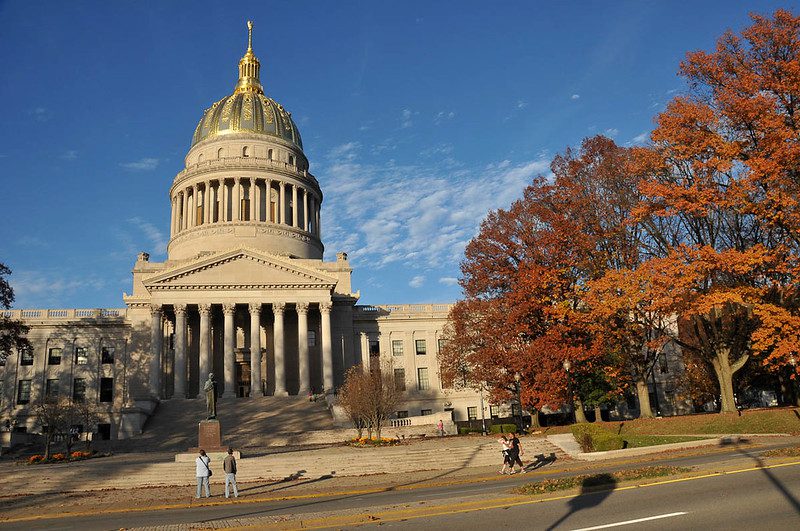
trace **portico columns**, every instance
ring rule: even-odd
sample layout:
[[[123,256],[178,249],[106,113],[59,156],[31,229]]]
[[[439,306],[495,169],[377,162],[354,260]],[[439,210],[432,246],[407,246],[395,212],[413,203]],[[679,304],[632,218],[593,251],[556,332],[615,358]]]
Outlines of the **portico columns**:
[[[210,329],[210,314],[211,304],[199,304],[200,324],[199,347],[199,378],[200,384],[198,397],[204,397],[203,384],[206,380],[211,369]]]
[[[299,386],[298,395],[303,396],[308,394],[310,390],[310,375],[309,368],[307,315],[309,305],[305,302],[298,302],[296,306],[298,317],[298,376]]]
[[[174,382],[174,397],[179,398],[186,398],[186,304],[176,304],[174,306],[176,326],[175,327],[175,359]]]
[[[299,227],[298,222],[298,189],[296,185],[292,185],[292,219],[291,226],[297,228]]]
[[[330,315],[332,307],[332,302],[320,302],[320,310],[322,318],[322,352],[324,392],[329,393],[333,392],[334,385],[333,372],[333,363],[331,333],[331,324]]]
[[[237,395],[235,377],[235,359],[234,346],[235,342],[234,321],[235,304],[231,303],[223,303],[224,323],[224,355],[224,397],[234,397]]]
[[[250,323],[250,376],[251,380],[250,391],[250,397],[263,396],[261,373],[261,355],[260,332],[260,323],[261,303],[250,303],[249,306],[251,320]]]
[[[285,376],[284,355],[284,317],[285,303],[278,302],[272,304],[274,316],[274,344],[275,382],[275,396],[287,396]]]
[[[150,378],[149,382],[152,393],[156,398],[160,398],[161,390],[161,365],[162,343],[162,309],[160,305],[151,305],[151,343]]]

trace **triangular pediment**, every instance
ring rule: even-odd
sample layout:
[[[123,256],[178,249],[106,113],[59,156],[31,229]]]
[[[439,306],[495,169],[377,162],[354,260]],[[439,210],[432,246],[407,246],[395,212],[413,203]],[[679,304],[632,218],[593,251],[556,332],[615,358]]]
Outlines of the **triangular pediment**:
[[[213,254],[159,273],[143,280],[144,285],[150,290],[169,289],[245,289],[334,288],[338,279],[325,272],[295,262],[289,258],[266,254],[249,249],[236,249],[236,250]]]

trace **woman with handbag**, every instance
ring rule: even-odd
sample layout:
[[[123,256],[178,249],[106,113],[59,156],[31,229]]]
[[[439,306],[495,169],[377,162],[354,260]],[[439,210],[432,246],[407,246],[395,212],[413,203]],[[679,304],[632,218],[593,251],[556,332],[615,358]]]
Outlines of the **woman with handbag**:
[[[201,498],[201,486],[205,485],[205,497],[210,497],[210,490],[209,479],[212,474],[210,467],[210,459],[204,450],[200,448],[199,455],[196,459],[196,473],[197,483],[196,498]]]

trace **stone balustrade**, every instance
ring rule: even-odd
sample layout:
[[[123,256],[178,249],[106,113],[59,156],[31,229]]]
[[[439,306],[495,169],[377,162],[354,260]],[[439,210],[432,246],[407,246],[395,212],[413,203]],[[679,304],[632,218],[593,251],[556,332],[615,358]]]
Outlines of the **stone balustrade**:
[[[296,165],[292,165],[282,161],[264,158],[250,157],[224,157],[226,158],[205,160],[189,166],[176,175],[175,184],[191,176],[208,172],[213,172],[226,169],[255,169],[277,171],[304,178],[309,178],[316,182],[316,178],[305,169],[301,170]]]
[[[451,304],[405,304],[403,305],[356,305],[354,308],[356,314],[361,314],[364,316],[373,316],[377,314],[447,314],[452,306]]]
[[[92,318],[117,319],[124,319],[127,314],[127,308],[118,308],[114,309],[20,309],[4,310],[0,311],[0,316],[16,320],[51,320],[56,319],[63,320]]]

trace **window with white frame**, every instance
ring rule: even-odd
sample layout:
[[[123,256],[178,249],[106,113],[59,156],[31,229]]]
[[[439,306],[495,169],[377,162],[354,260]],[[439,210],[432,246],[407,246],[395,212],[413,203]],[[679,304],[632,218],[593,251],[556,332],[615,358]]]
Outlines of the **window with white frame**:
[[[419,355],[426,355],[427,353],[426,342],[424,339],[417,339],[419,340],[415,340],[415,344],[416,354]]]
[[[417,368],[418,376],[418,390],[429,390],[430,386],[428,374],[428,368]]]
[[[392,340],[392,352],[393,356],[403,356],[403,341],[401,340]]]

